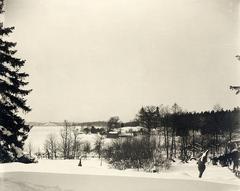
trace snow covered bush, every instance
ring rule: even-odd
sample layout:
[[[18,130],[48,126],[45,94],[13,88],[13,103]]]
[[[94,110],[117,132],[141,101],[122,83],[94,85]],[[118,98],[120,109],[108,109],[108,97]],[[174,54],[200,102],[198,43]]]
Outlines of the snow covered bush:
[[[24,155],[19,158],[18,159],[16,162],[19,162],[27,164],[30,163],[37,163],[38,162],[37,159],[24,154]]]
[[[166,160],[165,160],[160,154],[156,160],[155,154],[157,149],[155,139],[148,136],[139,136],[139,137],[119,139],[115,141],[111,145],[106,148],[104,152],[104,156],[114,168],[121,169],[121,170],[129,168],[143,169],[150,172],[154,167],[157,167],[159,172],[162,168],[167,169],[170,167],[170,162]]]
[[[89,141],[85,141],[83,144],[83,151],[85,154],[86,155],[90,153],[91,151],[91,145]]]
[[[0,159],[1,163],[12,162],[30,163],[35,163],[38,161],[33,157],[31,157],[25,154],[24,153],[22,149],[18,147],[13,143],[11,145],[10,144],[8,149],[11,151],[6,151],[0,147]]]

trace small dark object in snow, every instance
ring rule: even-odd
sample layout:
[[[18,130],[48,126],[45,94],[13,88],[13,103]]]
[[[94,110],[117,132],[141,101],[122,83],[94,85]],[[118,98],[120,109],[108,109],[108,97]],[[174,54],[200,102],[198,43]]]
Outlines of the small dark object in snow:
[[[79,162],[78,166],[82,166],[81,160],[81,156]]]
[[[169,159],[173,162],[177,162],[173,159]]]

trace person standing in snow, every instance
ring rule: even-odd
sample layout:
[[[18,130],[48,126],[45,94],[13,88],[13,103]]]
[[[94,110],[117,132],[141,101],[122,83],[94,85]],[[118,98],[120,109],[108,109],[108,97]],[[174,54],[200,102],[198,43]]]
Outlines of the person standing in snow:
[[[82,164],[82,156],[79,157],[79,162],[78,166],[80,166],[81,168]]]
[[[235,148],[231,151],[231,153],[233,164],[233,172],[236,172],[238,170],[239,162],[240,155],[238,150],[239,149]]]
[[[209,150],[206,150],[201,156],[198,161],[197,163],[198,165],[199,174],[199,178],[201,178],[204,171],[206,167],[205,164],[207,161],[207,157]]]

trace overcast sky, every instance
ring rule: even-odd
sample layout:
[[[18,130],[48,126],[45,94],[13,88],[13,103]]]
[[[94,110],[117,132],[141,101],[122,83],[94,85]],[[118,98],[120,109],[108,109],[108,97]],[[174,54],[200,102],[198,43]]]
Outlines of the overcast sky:
[[[200,111],[212,109],[214,104],[219,104],[224,108],[232,108],[240,104],[240,97],[229,90],[229,85],[240,84],[239,74],[240,70],[240,64],[235,57],[239,52],[239,0],[96,0],[7,0],[5,19],[7,25],[16,27],[12,39],[17,42],[18,56],[27,60],[24,70],[30,74],[30,87],[34,90],[28,98],[28,104],[32,107],[33,111],[25,116],[28,121],[62,121],[66,119],[72,121],[83,121],[106,120],[111,116],[119,116],[122,121],[132,120],[142,105],[171,105],[175,102],[189,111]]]

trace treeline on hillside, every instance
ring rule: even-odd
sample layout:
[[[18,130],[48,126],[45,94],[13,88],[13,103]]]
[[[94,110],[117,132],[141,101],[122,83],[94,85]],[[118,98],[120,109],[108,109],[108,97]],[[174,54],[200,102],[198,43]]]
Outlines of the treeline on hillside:
[[[108,131],[110,131],[117,127],[130,126],[140,126],[144,127],[148,130],[148,134],[152,134],[154,131],[163,136],[167,159],[168,158],[176,157],[178,151],[180,151],[181,158],[186,158],[188,151],[192,151],[192,155],[195,157],[196,151],[203,149],[210,148],[213,154],[221,153],[223,149],[225,149],[227,143],[232,141],[237,132],[240,128],[240,109],[236,108],[232,110],[223,110],[218,105],[213,111],[199,112],[187,112],[182,110],[182,108],[175,103],[172,107],[164,106],[146,106],[141,108],[135,120],[125,123],[120,122],[119,117],[112,117],[108,122]]]
[[[87,126],[92,127],[93,126],[106,127],[107,123],[106,121],[95,121],[91,122],[88,122],[76,123],[77,126]]]
[[[141,108],[137,116],[137,120],[141,126],[147,127],[149,133],[151,133],[152,129],[158,129],[163,135],[164,139],[164,143],[166,150],[167,158],[174,156],[176,157],[176,137],[179,137],[180,145],[180,156],[184,158],[187,154],[188,149],[192,151],[194,156],[196,150],[210,148],[213,153],[217,153],[221,152],[221,149],[226,147],[227,143],[232,141],[233,136],[240,128],[240,109],[236,108],[231,111],[229,110],[225,110],[220,109],[211,111],[196,113],[198,112],[183,112],[181,108],[175,103],[171,108],[165,107],[148,106]]]
[[[164,106],[146,106],[141,108],[134,122],[131,122],[132,125],[145,127],[147,130],[144,135],[136,137],[120,139],[116,139],[112,145],[105,149],[105,158],[114,166],[121,169],[133,167],[136,168],[142,168],[153,169],[150,167],[160,168],[164,167],[169,168],[169,160],[172,161],[177,158],[187,162],[190,158],[197,157],[203,150],[208,149],[210,150],[212,155],[222,154],[230,151],[234,148],[234,144],[231,143],[232,139],[238,134],[240,127],[240,109],[236,108],[232,110],[224,110],[218,107],[216,107],[213,111],[199,112],[185,112],[176,103],[172,107]],[[119,123],[118,125],[114,124],[115,127],[121,127],[119,118],[115,117]],[[110,125],[108,130],[113,130]]]

